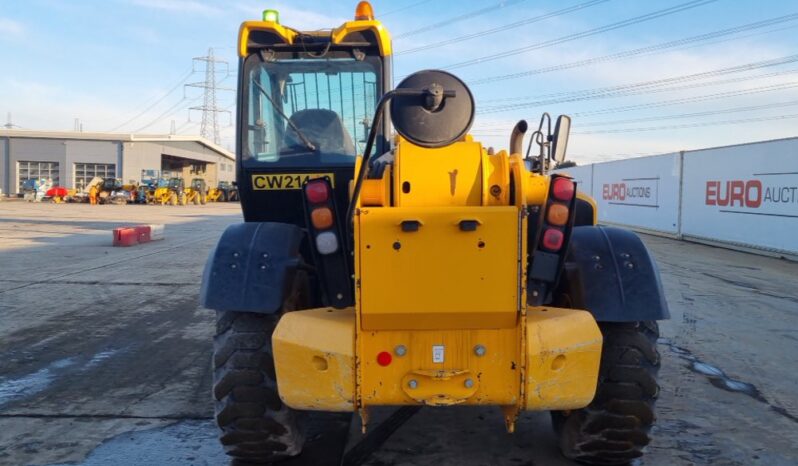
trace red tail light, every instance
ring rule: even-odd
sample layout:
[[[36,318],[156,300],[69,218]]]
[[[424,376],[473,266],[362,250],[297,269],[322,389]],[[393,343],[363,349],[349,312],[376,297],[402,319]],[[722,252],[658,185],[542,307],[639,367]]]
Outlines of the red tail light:
[[[542,239],[542,246],[547,249],[553,252],[559,251],[563,244],[564,239],[564,235],[562,231],[553,228],[549,228],[544,231]]]
[[[327,201],[330,197],[329,188],[327,183],[323,181],[309,181],[305,187],[305,193],[308,201],[314,204],[323,203]]]
[[[575,189],[575,185],[570,179],[566,178],[559,177],[554,180],[552,188],[552,193],[554,197],[558,200],[563,201],[569,201],[573,198]]]

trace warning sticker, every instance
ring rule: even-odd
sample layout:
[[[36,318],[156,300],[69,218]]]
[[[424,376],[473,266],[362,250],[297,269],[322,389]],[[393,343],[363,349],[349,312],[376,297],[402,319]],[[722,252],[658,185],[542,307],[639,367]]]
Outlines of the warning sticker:
[[[433,363],[444,363],[444,353],[445,347],[442,345],[432,345],[432,357]]]

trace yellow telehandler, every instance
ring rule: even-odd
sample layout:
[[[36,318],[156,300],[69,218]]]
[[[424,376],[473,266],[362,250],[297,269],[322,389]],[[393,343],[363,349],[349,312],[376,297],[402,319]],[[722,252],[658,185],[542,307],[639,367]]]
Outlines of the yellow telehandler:
[[[669,316],[655,264],[640,239],[629,231],[597,225],[596,205],[569,177],[549,173],[549,167],[565,159],[571,120],[563,115],[553,120],[545,113],[531,139],[535,152],[525,157],[521,147],[529,125],[523,120],[509,131],[507,150],[489,150],[469,134],[475,111],[472,93],[458,77],[440,70],[415,72],[393,87],[391,38],[366,1],[358,3],[354,19],[330,30],[300,31],[281,25],[276,11],[266,10],[262,21],[243,22],[239,34],[237,183],[245,222],[227,228],[204,269],[201,305],[216,312],[213,395],[221,442],[229,455],[248,464],[273,462],[300,454],[305,436],[296,414],[301,411],[358,412],[366,430],[372,406],[491,405],[502,411],[508,432],[525,411],[549,410],[564,456],[592,464],[624,464],[640,456],[649,440],[658,388],[657,321]]]

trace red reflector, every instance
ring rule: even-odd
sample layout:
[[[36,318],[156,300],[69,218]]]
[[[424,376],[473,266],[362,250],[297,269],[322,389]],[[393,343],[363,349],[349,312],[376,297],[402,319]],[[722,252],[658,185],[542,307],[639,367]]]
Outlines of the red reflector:
[[[380,352],[377,356],[377,363],[381,366],[388,366],[392,361],[392,356],[389,352],[383,351],[384,352]]]
[[[564,237],[563,232],[556,229],[550,228],[545,230],[543,235],[542,242],[543,247],[551,251],[555,252],[559,250],[563,245]]]
[[[329,198],[329,188],[326,182],[322,181],[312,181],[307,183],[305,187],[305,191],[307,199],[312,203],[316,204],[326,202]]]
[[[553,196],[557,199],[561,201],[569,201],[574,197],[575,186],[573,182],[569,179],[565,178],[556,178],[553,183],[552,190]]]

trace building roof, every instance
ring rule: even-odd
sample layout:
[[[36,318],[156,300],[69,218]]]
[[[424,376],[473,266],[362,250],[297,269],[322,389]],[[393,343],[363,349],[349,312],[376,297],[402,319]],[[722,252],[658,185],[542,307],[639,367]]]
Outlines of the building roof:
[[[235,160],[235,155],[231,152],[212,142],[200,136],[121,133],[99,132],[51,131],[25,130],[9,129],[0,128],[0,137],[54,139],[93,140],[128,142],[195,142],[205,146],[217,153],[232,160]]]

